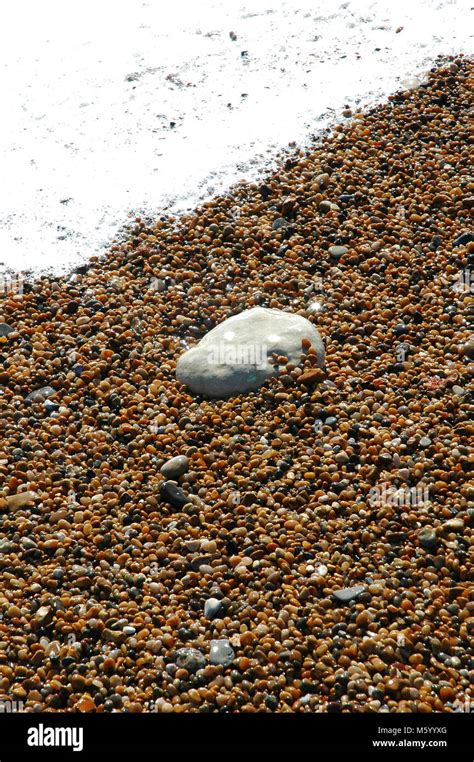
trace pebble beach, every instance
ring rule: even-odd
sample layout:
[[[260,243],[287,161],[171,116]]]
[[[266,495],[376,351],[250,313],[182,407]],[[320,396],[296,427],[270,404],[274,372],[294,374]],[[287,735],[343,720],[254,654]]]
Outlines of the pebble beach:
[[[467,57],[440,59],[420,88],[400,91],[369,112],[345,109],[343,123],[309,147],[283,153],[277,171],[203,203],[194,213],[175,218],[136,219],[124,239],[67,276],[12,282],[0,297],[0,701],[17,703],[24,712],[390,712],[454,712],[473,704],[472,488],[469,484],[471,413],[469,386],[474,357],[469,328],[474,198],[469,143],[473,65]],[[324,365],[311,343],[302,341],[299,363],[275,355],[278,373],[255,390],[224,399],[206,399],[176,380],[177,359],[224,320],[257,306],[301,315],[316,327],[325,345]]]

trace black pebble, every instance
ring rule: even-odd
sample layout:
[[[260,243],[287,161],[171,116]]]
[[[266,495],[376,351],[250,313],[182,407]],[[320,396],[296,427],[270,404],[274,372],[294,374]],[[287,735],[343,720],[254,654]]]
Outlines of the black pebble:
[[[161,497],[168,502],[174,507],[181,508],[188,502],[188,498],[182,489],[181,490],[174,481],[168,480],[161,483],[159,489]]]
[[[473,234],[469,232],[466,232],[462,234],[453,242],[453,248],[458,247],[462,245],[464,245],[474,240],[474,234]]]
[[[407,326],[404,324],[399,324],[393,329],[393,333],[397,336],[399,336],[407,332],[408,330]]]
[[[265,703],[268,709],[272,710],[276,710],[278,706],[278,701],[277,697],[273,696],[267,696],[266,700],[265,698]]]

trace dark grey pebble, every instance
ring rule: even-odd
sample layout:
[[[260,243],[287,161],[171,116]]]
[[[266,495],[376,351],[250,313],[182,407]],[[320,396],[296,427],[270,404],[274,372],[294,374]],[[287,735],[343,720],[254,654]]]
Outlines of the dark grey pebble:
[[[13,332],[14,332],[15,329],[13,327],[6,323],[0,323],[0,337],[3,337],[8,335]]]
[[[474,235],[470,232],[463,232],[458,238],[453,241],[453,248],[469,243],[474,240]]]
[[[210,555],[204,556],[201,555],[196,557],[191,560],[191,566],[194,571],[198,571],[200,567],[204,565],[208,565],[209,561],[213,559]]]
[[[75,314],[78,310],[80,306],[79,302],[75,301],[76,300],[72,300],[68,302],[68,303],[65,310],[67,314],[71,315]]]
[[[471,339],[464,344],[463,350],[464,354],[464,355],[470,359],[474,359],[474,343]]]
[[[37,547],[37,543],[31,539],[27,537],[21,539],[20,543],[21,547],[25,550],[29,550]]]
[[[159,489],[160,494],[163,499],[168,502],[174,507],[181,508],[189,501],[187,496],[181,488],[173,481],[168,480],[161,483]]]
[[[55,411],[59,409],[59,404],[47,399],[47,400],[44,401],[43,405],[46,412],[51,412]]]
[[[189,461],[187,457],[183,455],[178,455],[168,460],[160,469],[161,474],[168,479],[175,479],[184,474],[188,471]]]
[[[397,324],[393,330],[393,333],[397,336],[403,335],[404,334],[408,332],[408,328],[405,324],[399,323],[401,324]]]

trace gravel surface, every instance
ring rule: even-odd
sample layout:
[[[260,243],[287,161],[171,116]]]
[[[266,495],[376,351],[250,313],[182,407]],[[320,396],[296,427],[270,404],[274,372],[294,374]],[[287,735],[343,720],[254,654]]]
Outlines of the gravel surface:
[[[473,63],[458,56],[441,62],[421,89],[398,92],[382,106],[343,123],[322,143],[285,157],[274,174],[205,203],[191,215],[148,223],[138,218],[128,239],[112,248],[106,259],[65,278],[42,278],[2,297],[0,347],[1,416],[0,477],[0,697],[28,711],[175,712],[454,711],[471,703],[473,608],[468,554],[472,544],[472,487],[468,486],[469,379],[474,353],[466,323],[471,291],[473,185],[469,177],[468,123]],[[207,400],[189,393],[174,376],[178,356],[224,319],[257,305],[298,313],[315,323],[325,343],[325,366],[318,369],[315,348],[303,340],[299,364],[276,358],[282,372],[255,391],[224,400]]]

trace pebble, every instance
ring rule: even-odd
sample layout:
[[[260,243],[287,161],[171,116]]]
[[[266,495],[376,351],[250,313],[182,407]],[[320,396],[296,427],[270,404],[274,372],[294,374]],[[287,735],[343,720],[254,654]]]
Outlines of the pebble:
[[[329,249],[329,254],[331,258],[338,260],[348,252],[348,251],[347,247],[343,246],[331,246]]]
[[[184,647],[178,650],[175,655],[175,661],[178,667],[185,669],[190,673],[194,673],[206,666],[206,660],[203,654],[195,648]]]
[[[6,323],[2,322],[0,322],[0,337],[5,337],[14,332],[15,329],[10,325]]]
[[[442,527],[446,530],[456,532],[461,532],[464,528],[465,525],[463,519],[453,518],[443,523]]]
[[[212,620],[217,618],[223,607],[222,601],[216,598],[211,597],[205,601],[204,610],[204,614],[207,619]]]
[[[297,364],[300,360],[302,352],[302,340],[307,339],[315,349],[318,365],[324,365],[324,348],[322,340],[315,326],[302,316],[274,309],[255,307],[231,317],[221,323],[205,335],[196,347],[191,348],[179,357],[176,367],[176,378],[194,393],[213,398],[226,398],[257,389],[270,378],[278,374],[269,358],[273,353]]]
[[[30,506],[35,503],[37,498],[36,494],[30,491],[24,491],[11,496],[7,496],[6,500],[8,508],[13,509],[17,509],[26,507]]]
[[[90,697],[86,696],[81,697],[77,703],[76,707],[79,712],[86,713],[96,712],[97,708],[93,701]]]
[[[21,547],[26,550],[29,550],[33,549],[37,547],[37,543],[30,538],[22,538],[20,542]]]
[[[162,475],[171,480],[178,478],[187,472],[189,467],[189,459],[185,456],[179,455],[170,459],[161,467],[160,471]]]
[[[438,542],[435,529],[432,527],[423,527],[418,533],[418,538],[421,545],[426,548],[431,549],[435,548]]]
[[[359,585],[351,587],[338,589],[333,591],[333,595],[336,599],[338,601],[346,603],[356,599],[357,597],[367,589],[365,585]]]
[[[52,620],[53,616],[53,610],[51,606],[42,606],[35,612],[35,621],[40,625],[44,626],[50,624]]]
[[[15,549],[15,545],[14,543],[9,541],[5,538],[0,539],[0,553],[4,554],[8,554],[14,551]]]
[[[178,509],[183,507],[189,500],[185,493],[174,481],[166,480],[160,484],[159,490],[161,498],[169,503],[174,507]]]
[[[305,371],[298,376],[298,384],[304,384],[308,386],[312,386],[317,383],[324,379],[324,372],[319,369],[313,369]]]
[[[50,386],[45,386],[31,392],[26,396],[26,400],[35,402],[38,401],[44,401],[48,398],[52,396],[57,392]]]
[[[458,248],[456,247],[462,246],[474,241],[474,234],[470,232],[464,232],[455,239],[452,244],[453,248]]]
[[[55,411],[59,409],[59,405],[56,403],[48,399],[46,399],[43,404],[45,410],[49,413]]]
[[[233,661],[235,657],[234,651],[228,640],[224,639],[214,639],[216,640],[211,640],[209,657],[211,664],[226,666],[229,666]]]

